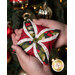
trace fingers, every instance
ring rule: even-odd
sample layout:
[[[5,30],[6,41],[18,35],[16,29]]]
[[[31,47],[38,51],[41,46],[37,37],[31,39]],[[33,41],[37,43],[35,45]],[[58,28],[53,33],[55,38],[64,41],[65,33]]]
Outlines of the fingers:
[[[19,40],[21,36],[22,30],[23,29],[16,29],[15,32],[16,36],[15,37],[16,40]]]
[[[15,37],[17,36],[13,33],[11,36],[12,38],[13,44],[16,45],[17,43],[17,41]]]
[[[15,32],[16,35],[21,35],[22,31],[22,29],[16,29]]]
[[[43,64],[43,68],[45,72],[49,75],[53,75],[51,71],[50,65],[47,65]]]
[[[16,29],[15,32],[16,35],[18,35],[18,29]]]
[[[42,19],[38,20],[37,19],[33,19],[33,22],[38,25],[42,25],[43,24],[42,20],[43,21]]]
[[[41,19],[37,20],[38,19],[33,19],[33,21],[36,25],[40,25],[44,26],[49,27],[50,23],[50,20],[45,19]]]
[[[57,21],[52,20],[42,19],[36,20],[38,19],[33,19],[33,21],[36,25],[40,25],[54,29],[62,29],[60,28],[61,26],[63,24]]]
[[[17,29],[14,31],[16,32],[11,35],[12,39],[14,45],[16,45],[21,36],[22,30],[23,29]]]
[[[26,65],[29,61],[29,56],[26,54],[25,53],[20,47],[16,45],[12,45],[12,48],[15,50],[20,63],[23,63],[23,61]]]

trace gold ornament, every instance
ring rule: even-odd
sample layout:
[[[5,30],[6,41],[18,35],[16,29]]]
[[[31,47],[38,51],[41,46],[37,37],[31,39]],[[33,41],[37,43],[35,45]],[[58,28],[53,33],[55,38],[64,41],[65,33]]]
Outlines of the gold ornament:
[[[57,72],[61,72],[64,68],[64,62],[60,59],[54,59],[56,60],[52,59],[52,69]]]
[[[21,70],[19,74],[20,75],[29,75],[27,73],[22,70]]]
[[[25,22],[27,19],[31,19],[31,20],[37,17],[31,12],[33,11],[27,10],[26,11],[22,16]]]
[[[38,17],[39,16],[43,18],[50,19],[52,16],[52,11],[50,7],[48,7],[46,1],[42,7],[41,5],[38,13]]]

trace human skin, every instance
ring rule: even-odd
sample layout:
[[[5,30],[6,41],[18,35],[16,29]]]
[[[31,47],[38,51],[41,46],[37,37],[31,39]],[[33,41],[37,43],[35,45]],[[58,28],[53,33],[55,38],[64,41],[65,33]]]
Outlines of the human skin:
[[[16,45],[21,35],[22,31],[22,29],[18,29],[20,30],[16,29],[15,31],[16,32],[12,34],[12,39],[13,43],[12,47],[16,52],[16,54],[18,58],[20,64],[23,70],[27,72],[28,74],[29,75],[53,75],[50,68],[49,64],[47,65],[41,64],[41,62],[36,58],[30,55],[27,55],[20,47]],[[34,19],[33,21],[35,24],[44,26],[54,29],[59,29],[61,31],[60,34],[60,35],[56,43],[55,47],[57,48],[63,46],[61,45],[66,45],[67,43],[67,26],[65,24],[52,20],[42,19],[36,20],[38,19]]]
[[[55,46],[56,48],[60,47],[64,45],[67,45],[67,25],[60,22],[54,20],[42,19],[36,20],[38,19],[34,19],[33,22],[38,25],[40,25],[48,27],[52,29],[56,29],[60,30],[60,36],[59,36]]]

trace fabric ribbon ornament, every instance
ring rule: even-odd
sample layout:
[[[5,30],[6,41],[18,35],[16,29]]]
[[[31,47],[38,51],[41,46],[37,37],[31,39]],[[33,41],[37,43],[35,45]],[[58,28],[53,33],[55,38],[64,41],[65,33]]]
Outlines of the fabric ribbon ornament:
[[[39,59],[42,64],[44,64],[48,65],[49,57],[49,55],[52,49],[52,47],[56,39],[59,34],[59,30],[51,29],[48,28],[40,25],[36,25],[29,19],[27,19],[26,23],[24,20],[23,24],[23,28],[21,36],[17,44],[18,45],[28,54],[34,56]]]

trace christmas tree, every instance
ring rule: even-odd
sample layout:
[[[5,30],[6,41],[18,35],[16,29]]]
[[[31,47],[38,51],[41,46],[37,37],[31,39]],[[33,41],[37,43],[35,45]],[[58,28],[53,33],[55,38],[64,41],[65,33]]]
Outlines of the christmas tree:
[[[11,34],[15,31],[13,30],[18,29],[22,28],[23,24],[24,18],[26,18],[30,16],[31,16],[30,19],[34,19],[35,18],[40,19],[38,18],[50,19],[57,20],[58,21],[66,24],[67,22],[67,0],[15,0],[17,1],[13,0],[7,0],[7,24],[8,22],[7,27],[7,39],[8,37],[7,42],[7,61],[8,63],[7,68],[8,72],[7,70],[8,75],[24,75],[26,74],[22,69],[15,54],[14,55],[14,50],[12,50],[11,45],[12,45]],[[67,75],[67,47],[65,46],[63,46],[60,48],[55,49],[55,48],[51,51],[50,58],[50,64],[52,64],[52,61],[56,59],[61,59],[64,63],[64,68],[61,72],[57,72],[53,71],[53,69],[51,68],[54,75]]]

